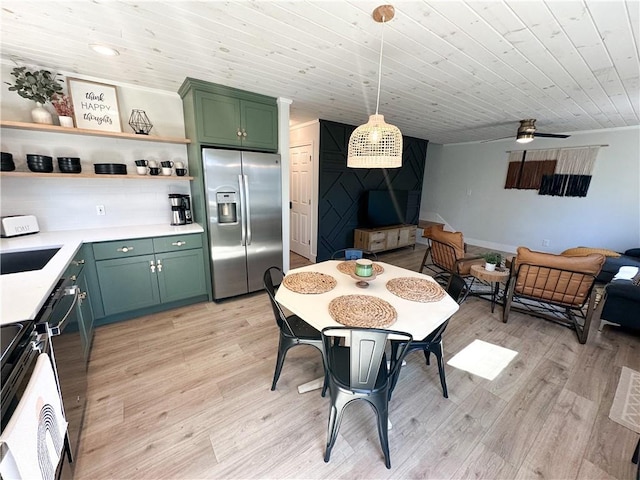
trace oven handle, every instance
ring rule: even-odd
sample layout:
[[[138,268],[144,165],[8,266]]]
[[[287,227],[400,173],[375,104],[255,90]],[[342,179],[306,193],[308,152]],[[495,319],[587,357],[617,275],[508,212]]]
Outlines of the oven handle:
[[[79,297],[80,288],[76,285],[74,285],[65,288],[64,295],[65,296],[73,295],[74,297],[73,301],[68,310],[63,317],[56,326],[48,328],[50,336],[56,336],[60,335],[68,318],[75,307],[76,307]]]

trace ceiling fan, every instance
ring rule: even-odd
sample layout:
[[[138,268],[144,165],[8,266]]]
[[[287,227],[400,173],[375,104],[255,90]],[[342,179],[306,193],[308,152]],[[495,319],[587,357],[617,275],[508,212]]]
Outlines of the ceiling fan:
[[[516,138],[516,142],[521,143],[528,143],[533,141],[534,137],[561,138],[567,138],[571,135],[546,133],[537,132],[535,124],[536,119],[526,119],[520,121],[520,125],[517,130]],[[511,136],[494,139],[481,141],[483,143],[512,138]],[[499,125],[507,125],[505,123]],[[493,126],[499,126],[494,124]]]
[[[537,132],[535,124],[536,120],[533,119],[520,120],[520,125],[517,131],[516,140],[519,143],[528,143],[532,141],[536,137],[559,138],[567,138],[571,135],[557,134],[545,133]]]

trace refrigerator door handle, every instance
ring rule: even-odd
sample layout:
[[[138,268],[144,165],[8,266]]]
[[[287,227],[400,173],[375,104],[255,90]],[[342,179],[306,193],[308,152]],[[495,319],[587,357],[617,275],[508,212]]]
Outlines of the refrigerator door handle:
[[[241,246],[246,246],[246,216],[244,211],[246,202],[245,201],[245,193],[243,179],[243,175],[238,175],[240,199],[241,231]]]
[[[251,221],[250,206],[250,191],[248,181],[248,176],[243,174],[244,180],[244,187],[246,200],[245,207],[245,211],[246,215],[245,219],[247,228],[246,243],[247,245],[251,245],[252,241]]]

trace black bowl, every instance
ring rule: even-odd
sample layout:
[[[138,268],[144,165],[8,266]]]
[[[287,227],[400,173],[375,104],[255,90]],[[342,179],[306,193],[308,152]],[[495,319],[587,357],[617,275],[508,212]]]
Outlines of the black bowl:
[[[11,153],[5,152],[1,152],[1,160],[2,162],[9,161],[13,162],[13,156]]]
[[[26,156],[28,161],[45,162],[52,162],[53,158],[51,156],[32,154],[27,154]]]
[[[105,163],[103,164],[94,164],[94,169],[96,174],[116,174],[127,175],[127,168],[126,164]]]
[[[60,165],[64,164],[71,165],[80,165],[80,158],[78,157],[58,157],[58,164]]]
[[[79,165],[67,165],[63,163],[64,164],[59,164],[59,169],[61,173],[81,173],[81,166]]]
[[[3,160],[0,164],[0,171],[14,171],[15,169],[15,165],[13,161],[7,161]]]
[[[34,165],[35,164],[28,163],[28,167],[32,172],[43,173],[49,173],[53,172],[53,165],[46,165],[42,164]]]

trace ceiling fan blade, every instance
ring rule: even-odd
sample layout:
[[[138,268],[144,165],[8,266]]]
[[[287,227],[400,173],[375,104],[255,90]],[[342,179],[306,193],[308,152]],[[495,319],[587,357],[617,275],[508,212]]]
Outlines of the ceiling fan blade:
[[[490,142],[507,139],[513,138],[512,134],[508,136],[484,140],[483,140],[479,143],[485,143]]]
[[[558,138],[569,138],[570,136],[571,135],[558,134],[554,134],[544,133],[534,132],[533,136],[538,137]]]

